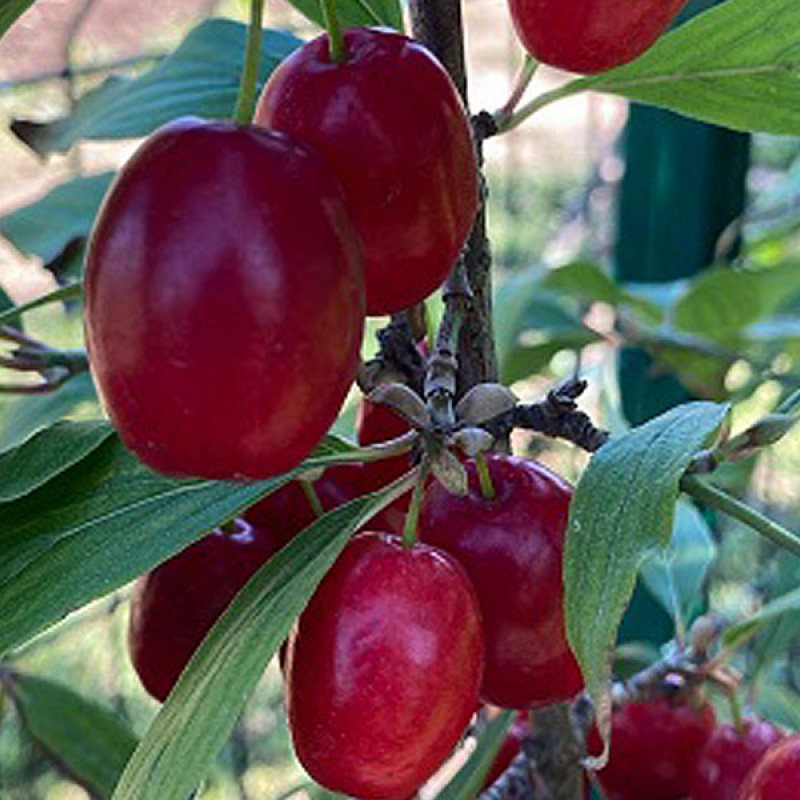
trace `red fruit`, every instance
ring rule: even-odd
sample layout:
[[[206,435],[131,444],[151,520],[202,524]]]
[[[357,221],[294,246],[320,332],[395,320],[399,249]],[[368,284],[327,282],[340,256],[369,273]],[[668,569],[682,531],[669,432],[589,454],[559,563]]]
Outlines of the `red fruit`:
[[[690,775],[699,752],[708,740],[715,726],[715,717],[712,707],[706,703],[698,710],[687,705],[673,705],[663,698],[648,703],[627,703],[613,713],[610,759],[606,767],[596,774],[609,800],[682,800],[689,792]],[[589,737],[589,752],[597,754],[603,749],[597,731],[593,728]]]
[[[772,746],[749,774],[736,800],[796,800],[800,794],[800,734],[793,734]]]
[[[112,419],[126,445],[150,466],[162,472],[218,478],[262,478],[291,469],[307,456],[335,418],[356,371],[363,325],[363,291],[359,246],[335,180],[319,156],[282,134],[184,118],[157,131],[125,166],[107,196],[91,239],[86,276],[86,330],[94,377]]]
[[[565,638],[562,604],[562,553],[571,489],[563,480],[534,461],[497,455],[486,458],[497,496],[492,502],[483,498],[473,463],[468,464],[469,492],[464,498],[449,494],[440,484],[433,482],[424,497],[420,521],[420,538],[452,554],[464,566],[476,590],[485,626],[486,664],[482,700],[505,708],[525,708],[544,705],[573,697],[583,686],[580,671]]]
[[[186,665],[205,636],[239,590],[282,544],[273,537],[269,531],[256,529],[244,522],[238,522],[234,534],[217,530],[196,542],[152,571],[138,582],[131,600],[129,628],[129,647],[132,663],[146,690],[156,699],[164,701]]]
[[[469,123],[458,94],[444,69],[425,48],[404,36],[386,30],[352,29],[345,31],[346,62],[331,63],[326,34],[295,50],[271,76],[259,100],[255,122],[269,128],[284,131],[308,143],[332,165],[344,189],[350,210],[364,246],[367,313],[375,315],[402,310],[423,299],[441,284],[457,259],[472,226],[477,207],[477,167]]]
[[[634,59],[647,50],[665,30],[688,0],[569,0],[509,0],[512,18],[517,32],[525,47],[537,60],[556,67],[579,73],[593,73],[605,71]]]
[[[746,777],[767,750],[784,736],[783,732],[768,722],[756,719],[745,719],[742,724],[742,731],[731,725],[721,725],[715,729],[696,761],[691,778],[691,800],[736,800],[738,792]]]
[[[406,548],[397,537],[367,532],[354,538],[328,573],[299,620],[287,667],[287,701],[290,727],[297,756],[313,778],[328,789],[367,800],[398,800],[411,796],[451,753],[474,712],[481,678],[483,655],[480,616],[473,590],[459,565],[445,553],[424,544]]]
[[[356,421],[356,433],[359,444],[367,446],[387,441],[401,436],[409,432],[410,428],[402,416],[386,405],[374,403],[366,398],[362,398],[358,407]],[[384,486],[408,472],[411,467],[408,454],[373,462],[371,473],[379,486]]]

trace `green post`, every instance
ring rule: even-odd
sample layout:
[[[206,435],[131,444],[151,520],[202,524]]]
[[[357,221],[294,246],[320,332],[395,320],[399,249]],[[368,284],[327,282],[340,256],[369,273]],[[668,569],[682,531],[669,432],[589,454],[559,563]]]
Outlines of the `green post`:
[[[617,211],[618,237],[615,253],[615,276],[620,282],[659,283],[688,277],[711,265],[719,235],[743,209],[750,140],[747,135],[690,120],[660,109],[632,105],[624,137],[625,172]],[[640,348],[622,348],[619,359],[619,378],[624,415],[635,426],[690,398],[690,393],[673,375],[653,371],[650,355]],[[620,641],[641,640],[660,644],[672,636],[672,622],[640,584],[620,632]],[[684,12],[684,18],[703,11],[719,0],[694,0]]]

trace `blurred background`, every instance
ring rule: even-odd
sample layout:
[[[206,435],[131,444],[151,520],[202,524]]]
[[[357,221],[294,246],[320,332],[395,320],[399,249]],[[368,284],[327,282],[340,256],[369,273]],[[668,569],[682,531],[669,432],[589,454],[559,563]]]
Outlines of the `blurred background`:
[[[578,369],[591,383],[583,405],[599,423],[619,432],[690,396],[735,400],[734,428],[744,427],[799,387],[800,311],[800,142],[790,138],[732,136],[706,127],[686,128],[661,112],[632,117],[624,100],[588,93],[549,106],[519,129],[486,142],[489,228],[497,270],[496,304],[502,376],[524,400],[532,400]],[[82,263],[82,237],[108,180],[103,175],[118,168],[137,145],[136,137],[80,139],[64,152],[38,147],[36,125],[71,117],[83,96],[113,74],[144,76],[208,14],[244,20],[247,4],[230,0],[164,0],[152,4],[118,0],[37,0],[0,42],[0,289],[21,304],[76,278]],[[673,633],[674,616],[689,618],[708,606],[736,618],[798,583],[798,564],[736,524],[688,510],[675,528],[683,546],[671,553],[669,569],[683,596],[677,599],[655,566],[644,580],[623,633],[621,670],[644,664]],[[13,656],[15,668],[61,683],[117,712],[141,735],[157,708],[140,687],[126,657],[127,601],[124,591],[75,615]],[[324,796],[307,784],[291,753],[281,707],[279,674],[273,665],[261,683],[200,797],[206,800]],[[465,0],[471,110],[498,109],[510,92],[523,59],[504,0]],[[800,727],[800,645],[796,614],[775,625],[740,657],[749,677],[749,702],[785,725]],[[83,800],[90,795],[59,773],[17,709],[7,702],[0,713],[0,799],[7,800]],[[762,456],[724,469],[727,487],[795,530],[800,527],[800,434],[793,434]],[[94,418],[101,413],[87,375],[82,375],[52,394],[33,397],[0,395],[0,449],[8,448],[57,418]],[[73,303],[43,307],[25,317],[27,334],[57,347],[81,345],[80,309]],[[538,456],[573,481],[579,475],[586,456],[558,443],[520,435],[514,447]],[[307,39],[318,30],[288,4],[276,0],[268,4],[265,23]],[[543,66],[534,78],[531,95],[558,86],[566,76]],[[95,177],[67,196],[48,194],[63,183]],[[352,426],[352,408],[343,415],[342,430]]]

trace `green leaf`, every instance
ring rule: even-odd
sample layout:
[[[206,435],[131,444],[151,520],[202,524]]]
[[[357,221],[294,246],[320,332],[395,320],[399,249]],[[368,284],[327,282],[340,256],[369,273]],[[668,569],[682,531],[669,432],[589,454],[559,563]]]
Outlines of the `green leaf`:
[[[71,247],[87,238],[100,204],[113,177],[113,173],[108,172],[89,177],[77,178],[61,184],[37,201],[0,218],[0,233],[22,253],[39,257],[47,265],[58,260]]]
[[[76,298],[81,296],[83,291],[82,283],[80,282],[61,287],[38,297],[26,303],[0,311],[0,324],[4,324],[12,321],[21,314],[34,309],[57,301]]]
[[[96,417],[99,413],[96,394],[90,374],[86,372],[71,379],[56,391],[42,395],[17,398],[4,409],[0,431],[0,451],[21,443],[36,431],[66,416],[85,404],[89,405],[96,411],[91,415]]]
[[[601,730],[608,730],[609,698],[608,685],[612,650],[621,618],[634,589],[637,573],[648,555],[669,545],[681,477],[693,456],[710,442],[727,416],[727,406],[703,401],[680,406],[621,436],[613,438],[594,455],[579,481],[571,505],[564,560],[565,616],[568,638],[582,669],[587,688],[595,701]]]
[[[722,644],[728,647],[733,647],[738,645],[755,634],[768,624],[778,619],[785,614],[800,611],[800,589],[796,589],[768,603],[752,616],[728,628],[723,635]]]
[[[146,468],[113,437],[104,442],[80,462],[36,490],[10,503],[0,504],[0,641],[0,655],[63,618],[67,613],[125,584],[165,560],[289,480],[297,472],[346,460],[354,449],[342,441],[327,436],[312,456],[294,473],[250,484],[167,478]]]
[[[34,0],[4,0],[0,5],[0,38],[4,35],[9,28],[16,20],[20,16],[36,1]]]
[[[443,789],[436,796],[436,800],[463,800],[477,797],[515,717],[518,712],[511,710],[505,710],[489,722],[480,735],[476,747],[467,761]]]
[[[775,724],[780,725],[796,730],[800,729],[800,695],[790,688],[765,679],[758,681],[757,689],[754,693],[755,702],[754,711]]]
[[[21,445],[0,454],[0,504],[17,499],[33,491],[80,461],[114,433],[109,424],[102,421],[70,422],[64,421],[38,432]]]
[[[62,770],[94,795],[103,798],[110,797],[122,771],[137,745],[137,738],[123,720],[108,709],[75,693],[67,687],[51,681],[3,668],[0,678],[17,709],[25,729]]]
[[[246,39],[247,26],[227,19],[209,19],[194,28],[175,51],[147,73],[136,79],[113,77],[81,98],[73,115],[47,126],[40,127],[26,140],[41,154],[66,150],[79,139],[111,139],[145,136],[161,125],[178,117],[190,115],[218,119],[231,118],[236,101]],[[302,42],[295,37],[283,31],[264,30],[259,82],[263,83],[278,64]]]
[[[338,0],[336,6],[340,24],[344,27],[364,27],[387,26],[399,31],[403,30],[402,6],[398,0]],[[319,0],[289,0],[289,2],[309,19],[320,27],[325,28],[325,21]]]
[[[680,499],[677,504],[671,543],[667,550],[655,555],[644,563],[641,572],[643,581],[667,612],[684,622],[688,620],[693,609],[697,607],[702,599],[701,595],[706,575],[716,555],[716,547],[706,520],[691,502]]]
[[[200,782],[232,729],[241,709],[269,661],[287,635],[296,616],[302,611],[315,588],[354,532],[385,503],[386,492],[357,499],[322,516],[265,564],[239,593],[201,645],[131,759],[113,796],[113,800],[185,800]]]
[[[691,117],[735,129],[794,135],[800,134],[800,41],[796,35],[800,25],[800,5],[794,0],[726,0],[694,18],[665,36],[638,60],[605,73],[581,79],[569,85],[571,91],[590,90],[607,92],[666,108]]]

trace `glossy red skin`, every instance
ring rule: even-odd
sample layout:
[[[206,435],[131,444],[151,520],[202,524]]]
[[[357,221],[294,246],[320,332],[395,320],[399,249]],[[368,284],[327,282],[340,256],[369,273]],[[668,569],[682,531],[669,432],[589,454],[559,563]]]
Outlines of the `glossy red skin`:
[[[511,14],[517,33],[528,52],[541,62],[570,71],[587,74],[605,71],[634,59],[647,50],[666,29],[688,0],[574,0],[509,0]]]
[[[125,444],[143,461],[160,472],[224,479],[261,478],[290,470],[308,455],[335,418],[356,372],[363,326],[363,288],[359,245],[334,177],[319,157],[282,134],[185,118],[162,128],[149,138],[125,166],[106,197],[90,242],[86,279],[86,333],[94,378],[108,411]]]
[[[609,800],[683,800],[689,792],[691,771],[700,751],[709,739],[715,727],[715,717],[712,707],[706,703],[699,710],[686,705],[673,705],[663,698],[645,703],[628,703],[613,713],[610,758],[606,767],[596,774]],[[589,753],[599,754],[602,750],[599,734],[594,728],[589,735]]]
[[[429,51],[406,37],[390,31],[356,28],[345,31],[346,63],[331,63],[326,34],[295,50],[272,74],[259,99],[254,122],[304,140],[329,161],[341,182],[364,247],[367,312],[374,315],[398,311],[419,302],[440,285],[456,261],[474,222],[478,197],[475,153],[467,115],[449,76]]]
[[[255,528],[242,522],[237,533],[229,534],[217,530],[196,542],[156,568],[137,583],[131,601],[128,640],[132,663],[146,690],[158,700],[164,701],[186,665],[206,634],[254,572],[266,562],[282,544],[269,530]]]
[[[698,757],[692,773],[690,793],[692,800],[736,800],[738,793],[748,774],[769,748],[783,737],[784,733],[767,721],[754,719],[744,719],[741,732],[729,724],[717,726]]]
[[[448,555],[423,544],[404,549],[399,538],[367,532],[351,540],[300,618],[287,663],[287,702],[290,728],[297,756],[311,776],[327,789],[367,800],[399,800],[412,796],[450,754],[474,713],[481,679],[483,652],[480,616],[475,595],[461,567]]]
[[[536,462],[521,458],[493,455],[486,458],[498,498],[491,502],[483,498],[472,462],[468,464],[469,492],[464,498],[451,495],[437,481],[431,484],[423,501],[419,527],[420,539],[449,552],[465,567],[480,601],[486,636],[486,666],[481,698],[486,702],[505,708],[537,707],[573,697],[584,686],[580,671],[566,640],[562,607],[562,555],[571,490],[567,483]]]
[[[800,734],[794,734],[773,745],[749,774],[736,800],[796,800],[800,795]]]

